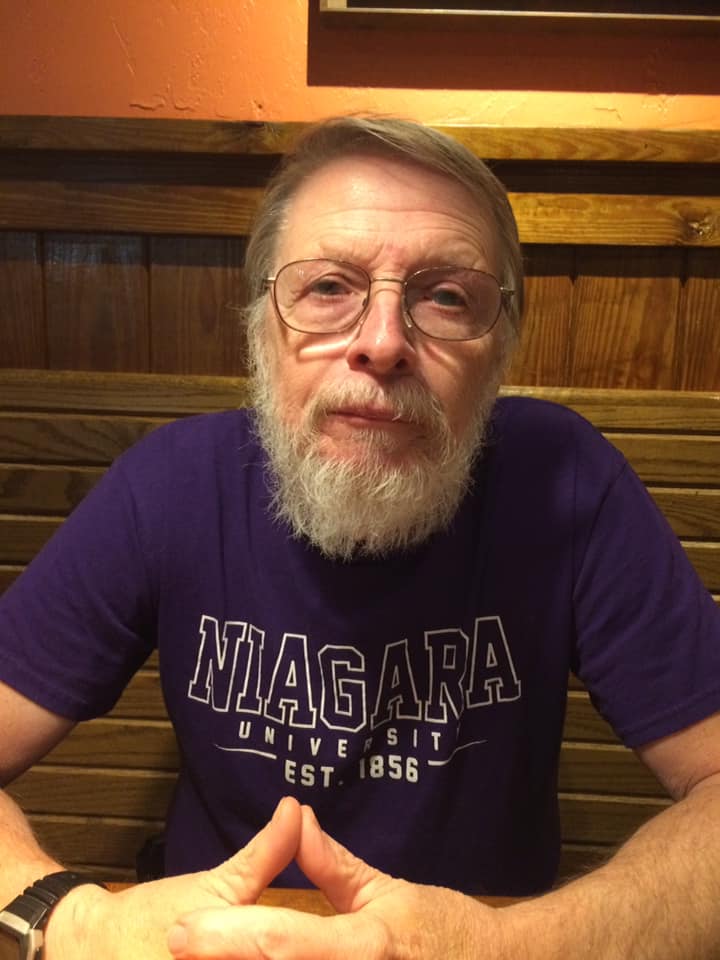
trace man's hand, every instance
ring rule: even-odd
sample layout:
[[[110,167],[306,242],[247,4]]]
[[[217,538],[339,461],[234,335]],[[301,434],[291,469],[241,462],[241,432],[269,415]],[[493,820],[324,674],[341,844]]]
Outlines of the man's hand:
[[[45,956],[47,960],[97,960],[169,960],[170,954],[167,943],[168,930],[180,915],[199,908],[212,908],[220,914],[230,914],[238,905],[252,904],[268,885],[296,856],[301,836],[301,808],[296,801],[286,798],[279,804],[271,821],[237,854],[216,868],[207,871],[141,884],[119,893],[110,893],[92,885],[78,887],[60,901],[48,924]]]
[[[309,879],[324,892],[339,916],[322,918],[280,908],[251,906],[236,910],[202,909],[183,917],[170,934],[168,942],[176,960],[410,960],[416,958],[463,960],[484,953],[489,957],[500,956],[500,922],[498,912],[464,896],[442,888],[412,884],[386,876],[355,857],[321,830],[311,809],[302,808],[302,835],[297,855],[298,864]]]

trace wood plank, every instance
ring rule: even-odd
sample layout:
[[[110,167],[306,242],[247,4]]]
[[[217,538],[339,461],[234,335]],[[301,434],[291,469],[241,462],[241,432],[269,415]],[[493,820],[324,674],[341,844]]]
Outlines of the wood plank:
[[[246,405],[250,396],[250,382],[244,377],[122,373],[95,373],[88,371],[16,370],[0,367],[0,409],[103,412],[177,415],[228,409]],[[679,433],[720,433],[720,391],[622,390],[618,389],[511,385],[501,388],[501,395],[534,396],[571,407],[601,428],[607,430],[655,430]]]
[[[700,578],[711,593],[720,593],[720,543],[691,543],[683,542],[684,549]]]
[[[150,253],[150,280],[153,354],[152,370],[162,373],[210,374],[236,374],[245,371],[245,331],[240,310],[245,298],[243,275],[245,241],[234,237],[172,238],[151,238]]]
[[[158,668],[149,666],[139,671],[132,679],[110,715],[117,719],[128,718],[132,719],[167,720],[167,712],[162,693]]]
[[[104,374],[82,371],[13,370],[0,368],[0,408],[7,410],[38,410],[177,415],[228,409],[248,404],[251,385],[247,378],[219,376],[181,376],[153,374],[114,373]],[[569,406],[604,430],[637,430],[682,433],[720,433],[720,392],[686,392],[671,390],[618,390],[614,389],[512,385],[501,388],[501,395],[536,397]]]
[[[0,564],[0,596],[16,580],[24,568],[22,565]]]
[[[2,364],[21,368],[44,367],[47,361],[46,336],[43,308],[42,270],[39,253],[39,238],[36,233],[0,232],[0,328],[2,332]]]
[[[571,276],[574,270],[574,250],[568,247],[529,246],[526,250],[525,306],[522,337],[507,378],[509,383],[561,385],[567,383],[568,348],[570,341],[572,290]]]
[[[561,792],[663,797],[667,795],[660,783],[632,751],[618,744],[589,744],[573,742],[564,742],[561,749],[559,775],[559,788]]]
[[[650,488],[650,493],[671,525],[674,531],[679,537],[720,539],[720,490],[706,490],[675,488]]]
[[[0,412],[0,461],[15,463],[34,463],[98,466],[107,466],[118,455],[166,420],[126,416],[74,416],[70,414],[21,414]]]
[[[27,564],[50,538],[60,525],[61,518],[31,517],[22,517],[0,514],[0,564]]]
[[[563,738],[567,740],[619,745],[619,740],[613,729],[597,712],[590,701],[588,693],[581,689],[570,689],[568,693]]]
[[[306,125],[302,123],[271,123],[145,118],[97,118],[14,116],[0,118],[0,149],[95,151],[140,151],[164,153],[242,154],[284,152]],[[720,130],[677,130],[558,127],[519,128],[485,125],[463,125],[438,126],[480,155],[492,158],[521,159],[720,163]]]
[[[0,181],[0,229],[117,232],[141,234],[245,236],[249,233],[262,193],[261,188],[204,185],[58,182],[16,179]],[[711,196],[699,197],[593,194],[511,193],[510,197],[522,243],[651,246],[720,246],[720,198]]]
[[[54,765],[96,767],[129,768],[175,772],[178,768],[178,756],[176,739],[169,721],[150,721],[120,720],[102,718],[77,725],[71,734],[47,755],[46,761]]]
[[[641,247],[720,246],[720,197],[681,197],[599,194],[563,194],[513,193],[510,197],[522,244],[545,243]]]
[[[116,232],[141,234],[246,236],[249,232],[262,194],[261,188],[174,184],[98,183],[4,180],[0,184],[0,229],[88,232]]]
[[[501,395],[536,397],[568,406],[605,431],[638,430],[648,432],[656,431],[683,434],[708,433],[720,433],[720,392],[685,392],[673,390],[633,390],[602,388],[560,387],[541,387],[515,385],[501,389]]]
[[[597,796],[590,794],[559,794],[562,840],[567,843],[589,843],[618,844],[624,842],[644,823],[668,807],[671,801],[658,798],[633,798]]]
[[[65,515],[76,506],[95,484],[105,471],[101,468],[22,464],[12,465],[0,463],[0,504],[3,511],[10,513],[37,513]]]
[[[41,846],[63,863],[89,862],[100,866],[133,868],[136,854],[147,838],[157,835],[162,829],[162,821],[126,819],[118,818],[87,818],[64,815],[37,815],[29,818]]]
[[[23,371],[0,368],[0,409],[27,411],[69,411],[103,413],[154,414],[168,417],[229,409],[247,405],[250,393],[250,383],[243,377],[166,375],[135,373],[96,373],[89,371]]]
[[[577,255],[577,279],[574,284],[572,331],[568,381],[572,386],[642,389],[668,389],[674,386],[675,331],[680,291],[681,253],[677,251],[610,249],[600,251],[585,247]]]
[[[27,814],[61,814],[164,820],[177,777],[174,772],[100,769],[80,767],[58,767],[47,764],[35,766],[10,784],[7,791]]]
[[[562,843],[560,862],[558,873],[558,883],[560,884],[582,875],[606,862],[614,850],[614,846],[605,846],[598,844],[576,844]]]
[[[720,436],[645,435],[609,432],[605,435],[625,455],[641,478],[646,484],[678,484],[718,486],[720,482]]]
[[[720,258],[714,250],[690,250],[688,254],[688,275],[684,287],[678,326],[676,369],[676,386],[685,390],[720,390],[720,325],[717,320],[720,315]]]
[[[63,233],[48,236],[45,241],[45,292],[49,366],[58,369],[88,369],[108,371],[145,371],[149,369],[148,280],[144,239],[140,237],[70,235]]]

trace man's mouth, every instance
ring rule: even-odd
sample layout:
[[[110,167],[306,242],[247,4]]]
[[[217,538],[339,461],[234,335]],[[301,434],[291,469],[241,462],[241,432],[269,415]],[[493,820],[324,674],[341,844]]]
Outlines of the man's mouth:
[[[383,406],[361,404],[328,409],[325,415],[329,417],[336,417],[352,421],[380,425],[397,424],[408,425],[414,422],[391,408]]]

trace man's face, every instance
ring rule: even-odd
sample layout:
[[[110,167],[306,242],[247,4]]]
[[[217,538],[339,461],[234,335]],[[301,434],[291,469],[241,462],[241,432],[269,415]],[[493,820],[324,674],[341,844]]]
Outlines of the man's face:
[[[309,178],[292,202],[286,226],[279,240],[276,268],[292,261],[318,257],[348,261],[364,268],[370,276],[403,279],[420,268],[445,265],[472,267],[497,275],[497,251],[486,217],[462,186],[448,178],[409,162],[361,155],[332,162]],[[373,397],[375,388],[392,389],[395,384],[412,384],[436,399],[453,436],[459,440],[471,426],[483,384],[494,380],[499,351],[498,336],[503,318],[490,334],[478,340],[461,342],[436,341],[405,325],[399,283],[374,282],[369,306],[360,324],[342,334],[318,336],[294,332],[279,322],[269,301],[267,322],[268,354],[279,414],[290,429],[301,426],[312,405],[325,390],[359,391],[359,396]],[[345,399],[321,413],[314,424],[319,436],[318,450],[330,459],[362,461],[368,442],[393,463],[410,462],[425,443],[425,425],[408,416],[402,416],[378,394],[374,399]]]
[[[278,246],[275,270],[292,261],[313,258],[343,260],[363,268],[373,279],[369,306],[356,326],[342,334],[310,335],[290,330],[278,318],[268,297],[264,326],[250,338],[256,370],[256,404],[259,432],[272,464],[274,508],[277,517],[331,558],[349,559],[357,553],[379,555],[412,547],[448,526],[469,486],[473,460],[482,440],[499,381],[504,317],[485,338],[463,342],[433,340],[406,324],[402,309],[400,281],[419,269],[442,266],[473,268],[496,274],[496,247],[483,213],[458,183],[411,163],[366,156],[334,161],[308,179],[293,201]]]

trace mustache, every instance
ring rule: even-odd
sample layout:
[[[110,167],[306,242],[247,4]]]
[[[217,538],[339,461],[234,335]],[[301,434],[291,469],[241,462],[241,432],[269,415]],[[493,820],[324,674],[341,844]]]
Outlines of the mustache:
[[[439,400],[416,379],[408,379],[382,385],[370,382],[340,382],[320,387],[308,406],[306,423],[313,429],[327,413],[338,409],[367,406],[379,408],[389,412],[393,420],[401,420],[432,429],[447,429],[447,420]]]

